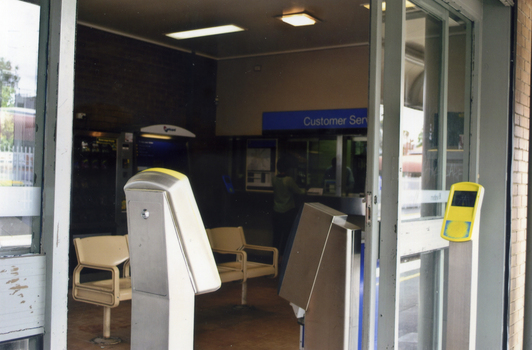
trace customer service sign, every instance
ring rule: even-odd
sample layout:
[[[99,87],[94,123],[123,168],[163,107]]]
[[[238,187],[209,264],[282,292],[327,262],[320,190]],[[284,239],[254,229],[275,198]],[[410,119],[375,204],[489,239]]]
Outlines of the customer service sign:
[[[327,131],[334,131],[338,132],[347,131],[351,129],[363,129],[367,128],[367,108],[358,108],[356,109],[342,109],[322,110],[300,111],[272,112],[267,112],[263,113],[263,119],[262,123],[263,133],[282,132],[303,132],[308,131],[312,132]]]

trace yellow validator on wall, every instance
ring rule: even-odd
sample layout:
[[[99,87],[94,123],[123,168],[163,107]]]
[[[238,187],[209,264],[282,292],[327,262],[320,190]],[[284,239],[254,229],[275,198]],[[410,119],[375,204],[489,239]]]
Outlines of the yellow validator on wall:
[[[460,242],[469,241],[478,231],[480,219],[480,212],[484,194],[484,188],[479,184],[467,182],[452,184],[447,204],[441,233],[441,237],[447,240],[455,242]]]

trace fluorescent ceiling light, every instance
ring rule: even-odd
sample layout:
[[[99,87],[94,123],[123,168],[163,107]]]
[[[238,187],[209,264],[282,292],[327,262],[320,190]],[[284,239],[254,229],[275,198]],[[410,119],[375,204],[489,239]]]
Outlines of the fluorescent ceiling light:
[[[168,36],[178,40],[185,39],[222,34],[236,32],[246,30],[242,28],[235,25],[225,25],[221,26],[192,30],[172,33],[166,34]]]
[[[409,1],[407,0],[405,5],[406,9],[411,9],[415,8],[415,5]],[[382,11],[386,11],[386,2],[382,2]],[[370,9],[370,4],[368,3],[360,5],[364,7],[367,9]]]
[[[293,26],[301,26],[314,25],[317,21],[317,19],[313,17],[306,13],[297,13],[295,14],[291,14],[283,15],[279,17],[282,21],[289,24]]]

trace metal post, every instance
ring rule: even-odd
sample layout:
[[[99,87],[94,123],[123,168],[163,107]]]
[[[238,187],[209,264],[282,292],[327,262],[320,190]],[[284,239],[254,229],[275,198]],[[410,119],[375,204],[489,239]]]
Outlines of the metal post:
[[[242,283],[242,289],[241,304],[242,306],[247,305],[247,281],[246,281]]]
[[[476,341],[476,318],[477,304],[476,300],[478,275],[478,239],[474,239],[466,242],[449,242],[449,267],[447,313],[447,335],[446,339],[447,349],[475,349]]]
[[[110,332],[111,312],[111,308],[109,307],[104,307],[103,318],[103,338],[105,339],[109,339],[110,337]]]

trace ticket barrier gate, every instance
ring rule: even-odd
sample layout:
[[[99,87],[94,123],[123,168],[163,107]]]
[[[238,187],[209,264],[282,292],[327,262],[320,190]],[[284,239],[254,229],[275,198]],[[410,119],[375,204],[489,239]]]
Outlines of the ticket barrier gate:
[[[222,285],[202,220],[187,177],[177,172],[165,169],[153,168],[137,174],[128,181],[124,188],[126,193],[132,290],[131,349],[193,349],[194,307],[194,295],[215,291]]]
[[[358,349],[360,301],[361,247],[361,229],[347,221],[347,215],[318,203],[305,203],[284,271],[281,275],[279,295],[291,303],[298,318],[304,318],[301,329],[300,348],[307,350],[342,349]]]

